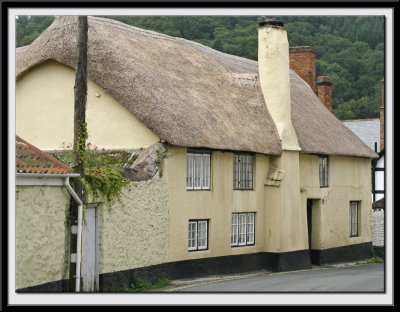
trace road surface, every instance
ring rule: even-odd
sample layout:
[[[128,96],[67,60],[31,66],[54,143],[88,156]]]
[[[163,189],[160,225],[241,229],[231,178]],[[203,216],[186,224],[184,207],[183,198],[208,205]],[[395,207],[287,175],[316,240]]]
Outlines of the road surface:
[[[320,268],[309,270],[278,273],[269,273],[248,277],[201,284],[193,286],[177,288],[174,292],[275,292],[384,292],[384,264],[370,264],[337,268]]]

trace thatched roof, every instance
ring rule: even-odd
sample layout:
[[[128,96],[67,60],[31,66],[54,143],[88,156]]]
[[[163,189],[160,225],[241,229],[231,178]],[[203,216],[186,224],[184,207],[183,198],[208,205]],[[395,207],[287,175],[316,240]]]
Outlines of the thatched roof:
[[[164,140],[177,146],[202,147],[227,150],[251,151],[267,154],[281,154],[281,145],[275,125],[266,107],[259,83],[257,62],[222,53],[197,43],[180,38],[176,38],[131,26],[109,19],[89,17],[89,27],[88,74],[90,78],[124,106],[137,118]],[[297,75],[291,71],[292,118],[303,152],[339,155],[350,155],[374,158],[375,154],[323,107],[319,100]],[[76,17],[66,16],[56,18],[52,25],[47,29],[29,46],[17,50],[17,80],[32,68],[48,60],[54,60],[75,69],[76,61]]]

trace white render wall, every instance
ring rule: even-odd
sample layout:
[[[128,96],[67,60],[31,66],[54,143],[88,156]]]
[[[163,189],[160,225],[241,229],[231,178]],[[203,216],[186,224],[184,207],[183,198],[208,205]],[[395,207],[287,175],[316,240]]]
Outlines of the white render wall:
[[[64,186],[17,186],[16,191],[16,289],[31,287],[51,282],[69,279],[69,254],[70,237],[67,220],[69,212],[70,196]]]

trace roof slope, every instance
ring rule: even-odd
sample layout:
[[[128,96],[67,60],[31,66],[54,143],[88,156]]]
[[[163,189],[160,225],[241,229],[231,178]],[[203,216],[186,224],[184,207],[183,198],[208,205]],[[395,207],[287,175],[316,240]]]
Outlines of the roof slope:
[[[346,120],[342,121],[343,124],[351,130],[366,144],[373,150],[375,149],[375,143],[377,143],[377,150],[380,151],[380,121],[379,117],[374,119],[368,119]]]
[[[258,79],[258,64],[254,61],[222,53],[197,43],[180,38],[176,38],[131,26],[109,19],[89,17],[88,76],[125,107],[137,118],[164,140],[177,146],[202,147],[229,150],[251,151],[268,154],[281,154],[281,146],[275,125],[266,107]],[[374,153],[332,115],[328,111],[322,112],[319,100],[297,75],[291,71],[292,118],[303,152],[368,157],[375,157]],[[52,25],[48,28],[29,46],[17,49],[17,80],[32,68],[48,60],[54,60],[74,68],[76,63],[76,17],[66,16],[56,18]],[[316,119],[316,112],[321,113]]]
[[[68,174],[72,172],[72,169],[63,163],[53,157],[47,153],[41,150],[24,140],[18,136],[16,136],[16,173],[27,173],[50,174]]]

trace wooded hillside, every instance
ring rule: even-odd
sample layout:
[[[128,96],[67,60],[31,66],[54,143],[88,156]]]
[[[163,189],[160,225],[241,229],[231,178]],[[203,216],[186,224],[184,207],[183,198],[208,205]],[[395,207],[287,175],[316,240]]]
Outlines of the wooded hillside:
[[[313,47],[316,52],[317,76],[322,75],[331,76],[333,83],[333,102],[334,114],[340,119],[366,118],[379,117],[380,97],[380,82],[384,75],[384,16],[311,16],[295,17],[281,16],[276,18],[285,22],[290,46],[308,45]],[[257,21],[266,17],[246,16],[107,16],[131,25],[195,41],[224,52],[256,60],[257,56]],[[17,20],[17,46],[23,46],[31,43],[53,20],[54,16],[19,16]]]

